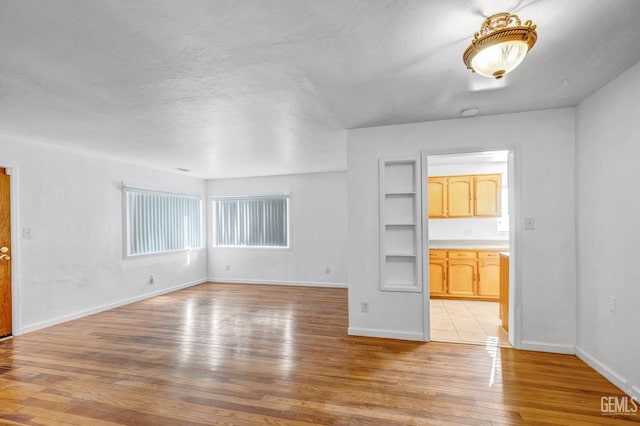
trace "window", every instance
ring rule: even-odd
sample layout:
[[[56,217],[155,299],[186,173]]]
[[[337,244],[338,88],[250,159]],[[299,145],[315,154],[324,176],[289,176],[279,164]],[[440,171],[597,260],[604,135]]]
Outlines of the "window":
[[[285,195],[272,196],[228,197],[213,199],[214,228],[213,245],[221,247],[268,247],[289,248],[288,218],[289,202],[289,197]]]
[[[153,191],[129,187],[124,187],[125,207],[126,256],[133,256],[147,254],[169,252],[201,247],[201,201],[199,197]]]

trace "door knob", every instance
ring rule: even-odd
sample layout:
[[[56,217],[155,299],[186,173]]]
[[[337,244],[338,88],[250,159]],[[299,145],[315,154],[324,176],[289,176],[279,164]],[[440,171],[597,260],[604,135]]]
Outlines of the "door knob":
[[[1,255],[0,256],[0,260],[8,261],[12,258],[9,255],[3,254]]]
[[[7,247],[1,247],[0,249],[0,253],[7,253],[9,250],[9,248]]]

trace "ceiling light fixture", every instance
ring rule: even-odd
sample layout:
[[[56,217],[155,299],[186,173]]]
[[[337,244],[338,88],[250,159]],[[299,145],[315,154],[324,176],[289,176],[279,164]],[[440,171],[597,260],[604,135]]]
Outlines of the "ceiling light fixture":
[[[535,45],[537,38],[536,26],[529,20],[522,25],[520,18],[516,15],[505,12],[492,15],[484,21],[479,32],[475,33],[473,40],[463,55],[463,60],[468,69],[484,77],[493,77],[499,79],[517,67],[523,60],[529,50]]]

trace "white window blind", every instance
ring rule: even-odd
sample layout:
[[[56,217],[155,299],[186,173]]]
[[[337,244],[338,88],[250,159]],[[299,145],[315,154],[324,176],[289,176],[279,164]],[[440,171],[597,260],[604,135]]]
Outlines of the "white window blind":
[[[214,246],[235,247],[289,247],[288,217],[289,197],[285,195],[276,196],[244,197],[231,197],[217,198],[213,200],[214,228]]]
[[[201,199],[193,196],[153,191],[129,187],[124,187],[126,223],[125,227],[127,256],[175,251],[201,247]]]

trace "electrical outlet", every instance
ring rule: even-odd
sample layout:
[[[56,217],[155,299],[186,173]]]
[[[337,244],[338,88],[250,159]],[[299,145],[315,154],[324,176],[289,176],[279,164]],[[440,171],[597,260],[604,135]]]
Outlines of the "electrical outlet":
[[[527,230],[535,230],[536,225],[535,222],[535,218],[533,217],[525,217],[524,220],[524,229]]]
[[[29,239],[33,238],[33,235],[32,228],[26,227],[22,229],[22,235],[24,239]]]
[[[369,311],[369,302],[363,301],[365,302],[361,302],[361,312],[366,313],[370,312]]]
[[[155,279],[154,275],[150,275],[149,278],[149,284],[153,284],[155,283]]]

